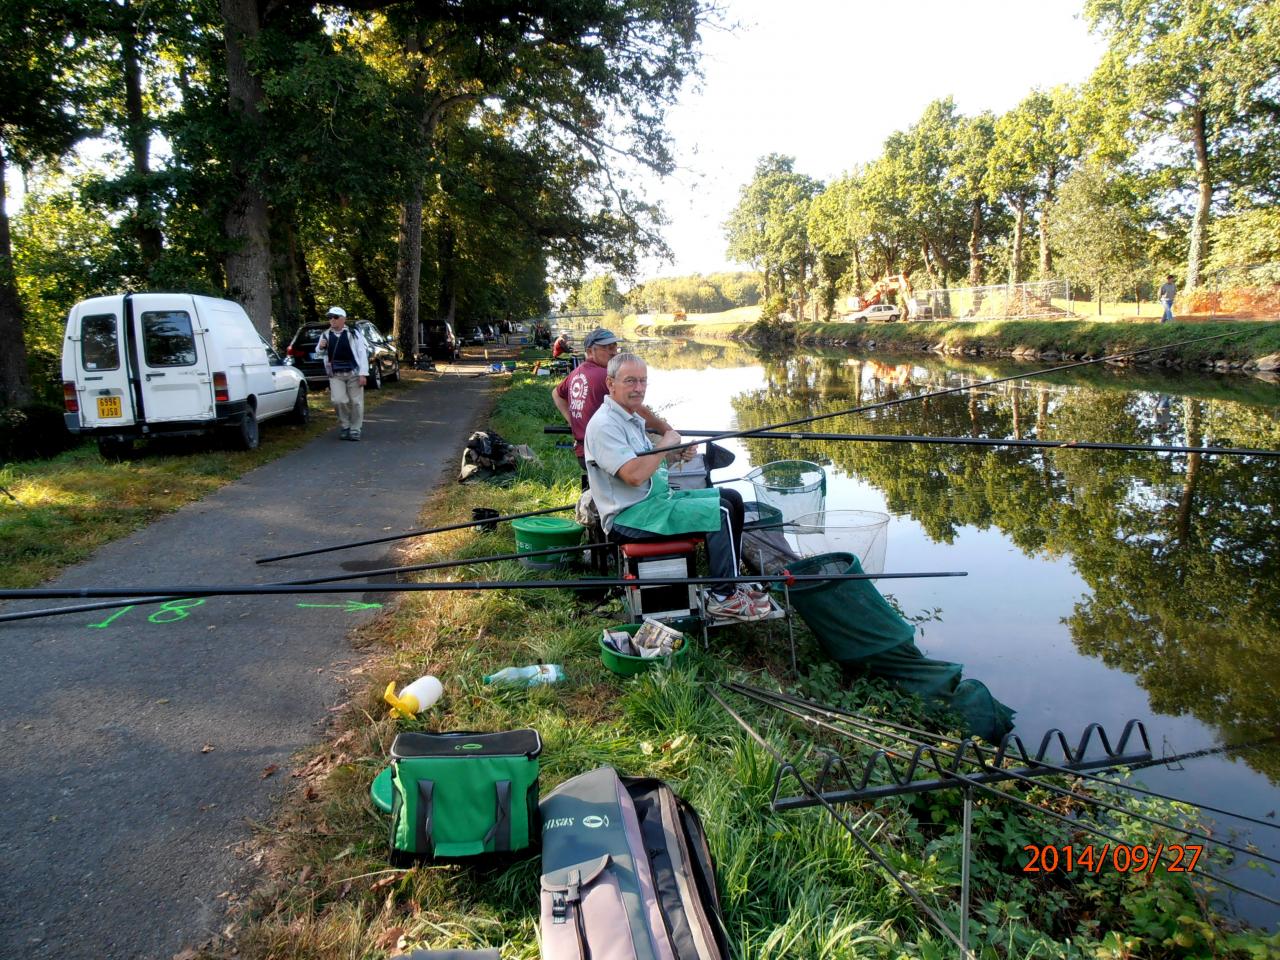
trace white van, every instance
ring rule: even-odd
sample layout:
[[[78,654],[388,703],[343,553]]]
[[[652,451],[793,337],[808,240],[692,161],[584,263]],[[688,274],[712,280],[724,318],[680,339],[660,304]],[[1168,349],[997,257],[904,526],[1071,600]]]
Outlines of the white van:
[[[227,300],[178,293],[136,293],[92,298],[76,304],[69,312],[61,360],[66,424],[73,433],[95,436],[104,455],[117,456],[128,451],[135,439],[158,435],[186,435],[225,431],[239,448],[255,449],[259,441],[258,422],[279,416],[304,424],[309,414],[305,377],[282,360],[261,337],[240,305]]]

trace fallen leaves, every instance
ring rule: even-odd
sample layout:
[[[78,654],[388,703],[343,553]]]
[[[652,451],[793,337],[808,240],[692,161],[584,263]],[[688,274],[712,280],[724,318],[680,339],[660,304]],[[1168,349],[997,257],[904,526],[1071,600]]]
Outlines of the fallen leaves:
[[[260,776],[260,779],[265,779],[276,773],[279,769],[277,764],[270,764],[263,769]]]
[[[215,748],[213,744],[207,742],[201,747],[200,751],[202,754],[206,754],[212,752]]]

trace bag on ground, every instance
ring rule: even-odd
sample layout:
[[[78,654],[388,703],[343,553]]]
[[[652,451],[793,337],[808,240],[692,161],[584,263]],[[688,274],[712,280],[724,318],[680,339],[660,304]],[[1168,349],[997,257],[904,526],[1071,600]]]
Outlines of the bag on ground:
[[[541,938],[541,960],[723,960],[729,956],[711,858],[699,817],[664,782],[650,778],[621,778],[612,767],[602,767],[565,782],[546,796],[540,806],[543,822]]]
[[[392,863],[402,863],[416,859],[453,859],[519,851],[536,844],[539,834],[537,799],[541,739],[533,728],[491,733],[455,732],[437,733],[399,732],[391,747],[392,786],[390,840]]]

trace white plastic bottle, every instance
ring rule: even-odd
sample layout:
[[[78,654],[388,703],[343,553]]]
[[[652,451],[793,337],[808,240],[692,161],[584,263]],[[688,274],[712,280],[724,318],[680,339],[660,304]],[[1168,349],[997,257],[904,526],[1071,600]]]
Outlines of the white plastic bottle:
[[[443,690],[440,680],[430,674],[419,678],[406,686],[396,696],[394,681],[389,683],[384,694],[384,699],[391,707],[393,711],[406,718],[411,718],[416,714],[433,706],[441,697]]]
[[[556,664],[535,664],[522,667],[507,667],[491,675],[484,677],[484,684],[501,684],[531,686],[554,683],[564,679],[563,667]]]

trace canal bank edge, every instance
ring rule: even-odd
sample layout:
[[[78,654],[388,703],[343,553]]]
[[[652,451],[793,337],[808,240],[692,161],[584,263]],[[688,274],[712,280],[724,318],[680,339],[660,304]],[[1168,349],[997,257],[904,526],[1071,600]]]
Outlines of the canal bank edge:
[[[622,325],[638,334],[728,339],[749,342],[757,346],[796,344],[843,347],[866,351],[911,352],[1049,361],[1088,359],[1184,341],[1219,333],[1235,334],[1219,340],[1175,346],[1159,353],[1144,354],[1116,362],[1138,365],[1248,373],[1272,382],[1280,382],[1280,321],[1217,321],[1160,323],[1127,323],[1080,321],[921,322],[868,325],[836,322],[803,322],[768,326],[738,322],[716,322],[713,314],[701,321],[671,322],[626,317]]]

